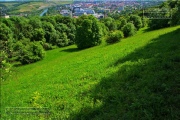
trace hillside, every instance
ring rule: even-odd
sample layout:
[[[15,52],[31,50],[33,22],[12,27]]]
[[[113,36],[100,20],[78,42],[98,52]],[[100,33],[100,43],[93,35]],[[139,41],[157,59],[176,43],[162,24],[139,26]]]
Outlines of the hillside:
[[[177,120],[180,116],[179,104],[180,96],[179,97],[180,79],[180,26],[167,28],[149,32],[142,30],[139,33],[132,37],[127,38],[116,44],[110,45],[103,45],[83,50],[78,50],[75,45],[48,51],[44,60],[28,65],[16,67],[13,68],[12,74],[7,81],[1,82],[1,115],[2,119],[38,119],[86,119],[84,120],[93,119],[97,120],[102,119],[113,120],[122,119],[170,119]],[[18,109],[8,108],[9,107],[20,107],[18,111],[22,112],[22,107],[25,108],[23,113],[29,112],[34,114],[17,114]],[[41,113],[42,107],[46,107],[48,110],[48,114]],[[35,115],[32,110],[31,107],[39,108]]]
[[[34,2],[32,1],[30,2],[4,2],[0,3],[0,5],[5,7],[7,10],[9,15],[10,14],[14,14],[21,13],[32,12],[42,10],[46,8],[48,8],[54,6],[65,4],[69,4],[73,2],[71,1],[56,1],[42,2],[38,1]]]

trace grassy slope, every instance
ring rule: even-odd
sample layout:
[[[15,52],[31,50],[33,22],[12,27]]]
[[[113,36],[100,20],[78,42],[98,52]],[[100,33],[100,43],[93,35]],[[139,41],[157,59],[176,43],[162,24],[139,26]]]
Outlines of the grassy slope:
[[[20,119],[23,116],[23,119],[33,117],[32,115],[26,116],[27,115],[5,115],[4,113],[5,107],[48,107],[51,114],[45,117],[56,119],[65,119],[69,118],[74,119],[131,119],[178,119],[179,115],[179,100],[180,62],[180,29],[177,30],[180,26],[144,33],[140,33],[135,36],[123,40],[119,43],[113,45],[105,46],[104,45],[80,51],[74,46],[48,51],[45,59],[39,62],[33,64],[15,68],[12,76],[9,80],[2,83],[1,88],[1,107],[2,117],[15,117]],[[37,117],[45,118],[44,114]]]

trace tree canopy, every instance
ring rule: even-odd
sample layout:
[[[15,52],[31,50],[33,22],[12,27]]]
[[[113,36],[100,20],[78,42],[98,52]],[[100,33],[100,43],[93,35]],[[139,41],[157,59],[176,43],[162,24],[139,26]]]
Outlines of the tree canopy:
[[[98,45],[101,43],[102,31],[101,26],[100,28],[100,24],[98,20],[92,16],[88,16],[82,21],[83,22],[79,24],[81,25],[77,27],[76,34],[75,42],[76,42],[78,48],[81,49],[87,48]],[[79,19],[81,19],[80,17]]]

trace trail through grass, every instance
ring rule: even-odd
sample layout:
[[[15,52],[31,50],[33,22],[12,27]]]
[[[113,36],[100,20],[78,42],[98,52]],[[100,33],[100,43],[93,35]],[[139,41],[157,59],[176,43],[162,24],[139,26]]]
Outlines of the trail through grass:
[[[84,50],[78,50],[75,45],[63,48],[47,51],[45,59],[36,63],[24,66],[14,68],[12,75],[8,80],[1,83],[1,116],[3,120],[8,118],[25,119],[84,119],[165,119],[177,119],[179,116],[178,99],[179,101],[179,94],[180,68],[180,26],[173,27],[150,32],[140,33],[132,37],[123,40],[119,43],[107,46],[105,45],[95,47]],[[4,112],[9,107],[33,107],[38,108],[47,107],[50,114],[32,114],[34,115],[10,114]]]

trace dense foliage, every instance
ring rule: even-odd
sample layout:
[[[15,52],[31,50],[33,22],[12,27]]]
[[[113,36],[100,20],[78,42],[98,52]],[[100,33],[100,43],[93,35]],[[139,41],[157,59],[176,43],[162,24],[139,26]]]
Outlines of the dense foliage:
[[[9,63],[7,53],[6,55],[5,51],[0,51],[0,82],[2,80],[6,80],[6,77],[10,74],[11,70],[10,71],[11,67],[11,64]]]
[[[91,16],[88,16],[84,17],[84,16],[81,18],[81,17],[78,19],[82,19],[83,19],[79,26],[77,28],[75,41],[77,45],[78,48],[82,49],[87,48],[98,45],[101,43],[101,39],[103,32],[102,34],[102,29],[99,22],[98,21],[95,17]]]
[[[117,29],[117,25],[115,21],[116,20],[110,17],[108,17],[106,18],[101,20],[102,22],[103,23],[104,23],[106,27],[107,27],[109,31],[112,31]]]
[[[106,42],[110,44],[118,42],[124,37],[124,35],[122,31],[117,31],[119,30],[111,32],[110,32],[106,38]]]
[[[158,29],[167,27],[171,26],[178,25],[180,24],[180,1],[176,0],[173,1],[169,0],[168,1],[163,3],[163,4],[158,7],[156,7],[152,10],[150,11],[154,13],[153,14],[149,14],[150,17],[152,17],[150,21],[149,27],[152,29]]]
[[[10,61],[16,62],[14,61],[20,62],[24,64],[32,63],[37,61],[43,59],[45,54],[44,49],[47,50],[55,48],[55,46],[61,47],[73,44],[74,43],[76,26],[75,28],[74,20],[68,17],[56,16],[50,16],[38,17],[33,17],[28,18],[22,17],[12,17],[8,19],[2,18],[2,24],[0,24],[0,49],[7,54],[7,58],[9,62]]]
[[[143,26],[142,21],[140,16],[136,15],[131,15],[129,19],[129,21],[131,21],[133,23],[137,30],[138,30]]]
[[[132,36],[136,33],[136,29],[133,23],[128,23],[122,28],[123,30],[124,36],[127,37]]]
[[[10,70],[11,66],[8,58],[11,58],[12,56],[12,45],[13,41],[12,37],[12,33],[10,29],[11,28],[9,28],[3,23],[1,23],[0,26],[0,80],[5,80],[6,76],[10,73]]]
[[[19,40],[16,44],[15,48],[17,52],[17,59],[23,64],[27,64],[35,62],[40,60],[44,58],[45,54],[45,53],[42,46],[41,46],[39,42],[31,42],[28,44],[24,43],[24,46],[23,43],[20,41]]]

